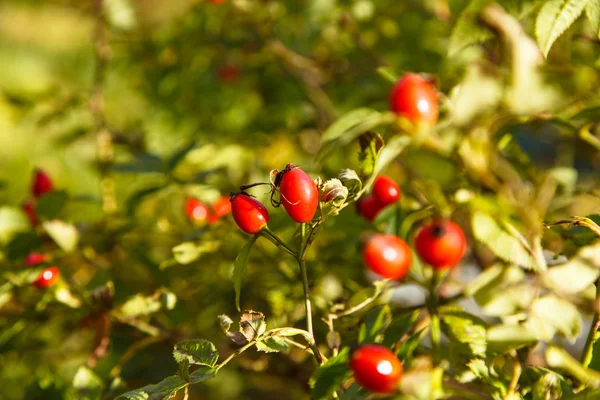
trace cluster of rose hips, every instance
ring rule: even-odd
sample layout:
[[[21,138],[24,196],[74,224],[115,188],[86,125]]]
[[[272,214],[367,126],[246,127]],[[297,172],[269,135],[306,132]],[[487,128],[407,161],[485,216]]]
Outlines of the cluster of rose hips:
[[[36,203],[38,199],[54,190],[54,185],[50,177],[42,169],[35,169],[30,190],[33,197],[25,201],[22,205],[22,207],[28,218],[32,226],[36,226],[39,222],[36,211]],[[60,272],[57,266],[51,266],[41,271],[39,276],[33,285],[38,288],[45,288],[53,285],[59,280]],[[25,266],[33,266],[51,261],[45,255],[38,253],[31,253],[26,259]]]
[[[231,205],[228,196],[222,196],[210,206],[195,198],[189,198],[185,204],[185,212],[189,219],[196,224],[202,225],[207,224],[213,224],[220,220],[231,212]]]

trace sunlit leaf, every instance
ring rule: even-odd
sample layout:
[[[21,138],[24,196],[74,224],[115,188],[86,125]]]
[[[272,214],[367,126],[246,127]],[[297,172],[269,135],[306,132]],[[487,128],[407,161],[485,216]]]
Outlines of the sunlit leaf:
[[[325,363],[315,370],[309,382],[311,389],[311,397],[316,400],[329,399],[335,390],[336,390],[349,378],[351,374],[348,367],[350,351],[350,348],[343,348],[337,356],[331,358]]]
[[[585,9],[586,15],[592,26],[594,34],[597,38],[600,37],[600,0],[588,0],[587,4]]]
[[[390,324],[392,319],[392,315],[390,306],[386,305],[372,310],[365,316],[363,324],[361,324],[359,331],[359,344],[380,343],[384,332]]]
[[[448,55],[451,57],[464,48],[471,45],[481,43],[493,37],[493,33],[478,21],[478,15],[482,8],[491,2],[490,0],[472,0],[462,12],[454,26],[450,38],[450,44],[448,48]]]
[[[176,361],[180,364],[184,360],[188,361],[190,365],[202,365],[210,367],[214,367],[218,360],[219,354],[214,344],[209,341],[202,339],[197,339],[193,340],[188,340],[177,343],[174,348],[173,355]]]
[[[51,238],[67,253],[73,252],[77,247],[79,240],[79,231],[71,224],[60,220],[44,221],[43,223],[43,227]]]
[[[156,384],[150,385],[134,390],[127,392],[117,397],[116,400],[166,400],[172,397],[188,383],[178,376],[171,376]]]
[[[581,14],[589,1],[590,0],[550,0],[545,3],[540,10],[536,20],[536,25],[535,29],[536,37],[542,52],[546,57],[556,39],[566,31]]]

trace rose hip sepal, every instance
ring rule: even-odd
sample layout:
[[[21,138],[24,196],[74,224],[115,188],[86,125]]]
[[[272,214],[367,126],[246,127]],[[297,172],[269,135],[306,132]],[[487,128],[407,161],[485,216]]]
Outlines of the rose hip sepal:
[[[318,207],[319,201],[319,192],[317,186],[312,178],[296,165],[288,164],[284,170],[277,173],[275,181],[275,186],[279,188],[280,196],[279,204],[283,204],[284,208],[288,214],[295,222],[304,223],[311,221]]]
[[[244,192],[232,194],[230,198],[232,214],[237,225],[245,232],[251,234],[256,234],[262,231],[266,227],[269,220],[269,213],[265,206],[257,200]]]
[[[60,272],[57,266],[53,266],[43,270],[37,280],[32,284],[38,288],[45,288],[53,285],[57,282],[60,277]]]
[[[397,391],[399,382],[403,373],[403,367],[399,359],[390,350],[383,346],[375,344],[364,345],[355,350],[351,357],[350,366],[354,374],[355,380],[364,388],[374,393],[389,394]]]
[[[422,226],[417,233],[415,239],[415,249],[418,255],[425,263],[429,264],[435,269],[443,269],[452,268],[458,264],[464,253],[466,246],[466,239],[463,231],[457,224],[450,220],[436,219],[432,223]]]
[[[34,197],[38,198],[47,193],[53,191],[54,188],[53,183],[49,176],[41,169],[36,169],[34,172],[33,182],[32,184],[31,191]]]

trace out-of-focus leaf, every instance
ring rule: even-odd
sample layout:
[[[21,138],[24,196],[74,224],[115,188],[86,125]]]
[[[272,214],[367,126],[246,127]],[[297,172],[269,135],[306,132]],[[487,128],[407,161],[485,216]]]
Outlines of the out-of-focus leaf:
[[[72,399],[85,400],[93,400],[100,399],[103,391],[103,382],[94,372],[85,366],[80,366],[73,379],[72,385],[74,390]]]
[[[472,0],[462,12],[453,28],[450,38],[450,44],[448,48],[448,54],[451,58],[459,51],[468,46],[475,44],[482,43],[493,37],[493,33],[478,21],[478,15],[482,8],[490,2],[490,0]]]
[[[585,10],[587,18],[592,25],[593,31],[596,38],[600,38],[600,0],[588,0]]]
[[[468,345],[473,355],[478,356],[485,357],[486,347],[486,331],[487,325],[483,320],[456,307],[444,307],[440,312],[440,318],[443,323],[442,326],[444,332],[450,337],[461,343]]]
[[[551,368],[564,370],[574,377],[582,383],[593,388],[598,388],[600,385],[600,372],[587,368],[586,368],[564,349],[554,345],[550,345],[547,349],[545,354],[547,363]]]
[[[211,368],[215,366],[219,358],[219,354],[215,346],[212,342],[202,339],[197,339],[193,340],[188,340],[177,343],[174,348],[173,355],[176,361],[180,363],[187,359],[190,365],[203,365]]]
[[[349,112],[342,116],[325,131],[321,137],[321,141],[323,145],[338,139],[345,144],[349,143],[365,132],[381,124],[393,122],[393,118],[389,118],[394,115],[390,113],[384,113],[368,108],[361,108]]]
[[[178,376],[172,376],[165,379],[158,384],[150,385],[134,390],[125,393],[116,398],[116,400],[166,400],[172,397],[188,383]]]
[[[10,282],[6,282],[0,286],[0,310],[12,297],[12,292],[14,285]]]
[[[241,250],[235,260],[233,264],[233,275],[232,275],[234,283],[236,308],[240,311],[240,298],[242,281],[245,273],[248,258],[250,250],[258,237],[257,235],[253,236]]]
[[[13,238],[16,233],[28,231],[30,228],[29,222],[25,214],[20,210],[16,208],[7,206],[2,206],[0,209],[0,244],[6,244]]]
[[[392,321],[392,315],[390,307],[387,305],[371,310],[365,317],[363,324],[361,324],[359,331],[359,344],[380,343],[382,339],[383,334]]]
[[[125,31],[129,31],[136,27],[137,23],[135,10],[130,0],[104,0],[103,3],[106,18],[112,27]]]
[[[386,330],[386,334],[382,343],[385,347],[392,347],[393,344],[403,338],[410,330],[420,314],[420,309],[415,311],[402,313],[396,313],[393,317],[391,322]]]
[[[575,294],[582,292],[596,281],[600,275],[600,243],[582,248],[572,259],[570,259],[567,263],[551,267],[543,276],[544,283],[558,293]]]
[[[534,343],[538,340],[536,336],[530,332],[527,328],[519,325],[511,325],[506,324],[502,325],[496,325],[487,329],[487,335],[488,350],[499,353],[504,353],[514,349],[517,349]]]
[[[371,394],[371,393],[361,387],[358,383],[354,382],[345,391],[340,400],[364,400],[368,398]]]
[[[33,251],[43,245],[43,240],[36,232],[32,231],[17,233],[8,244],[5,251],[6,253],[6,257],[11,260],[14,260],[22,258],[26,256]]]
[[[132,317],[142,315],[146,315],[154,313],[160,310],[165,306],[174,305],[174,300],[165,300],[165,296],[173,296],[175,295],[163,288],[161,288],[151,295],[147,296],[137,294],[131,297],[123,304],[119,308],[120,313],[125,317]]]
[[[174,258],[179,264],[189,264],[197,260],[203,255],[217,251],[221,246],[221,241],[202,241],[198,243],[192,242],[185,242],[175,246],[172,250]]]
[[[556,39],[565,32],[582,13],[589,0],[550,0],[545,3],[540,10],[536,20],[536,25],[535,29],[536,37],[542,52],[546,57]]]
[[[36,207],[36,211],[39,218],[46,219],[53,219],[57,217],[65,205],[68,199],[68,194],[64,191],[52,191],[42,196],[37,202]]]
[[[159,191],[165,187],[165,183],[156,185],[141,189],[137,191],[133,194],[128,197],[125,203],[125,210],[127,215],[132,215],[139,204],[147,197]]]
[[[140,153],[136,155],[135,160],[131,163],[115,164],[112,170],[123,173],[134,173],[138,174],[155,173],[162,173],[166,172],[165,166],[162,159],[156,155],[148,153]]]
[[[70,289],[66,286],[60,285],[62,286],[58,286],[54,292],[55,297],[57,301],[62,303],[72,308],[78,308],[82,306],[82,302],[80,298],[76,297]]]
[[[189,142],[176,151],[174,153],[167,161],[167,167],[168,171],[174,170],[177,166],[186,156],[189,152],[195,148],[196,144],[195,142]]]
[[[483,212],[477,211],[472,214],[472,221],[473,233],[476,239],[486,245],[498,258],[518,265],[528,269],[532,269],[536,268],[536,263],[531,254],[518,239],[511,235],[501,228],[494,218]]]
[[[562,398],[563,393],[561,387],[561,377],[557,374],[553,372],[547,372],[534,384],[533,391],[533,400],[557,400]]]
[[[50,237],[67,253],[69,253],[75,250],[79,241],[79,232],[73,225],[60,220],[44,221],[43,223],[43,227]]]
[[[361,148],[359,155],[359,166],[361,175],[365,177],[371,176],[374,172],[375,166],[379,153],[384,145],[383,137],[375,132],[366,132],[359,137],[360,148]]]
[[[311,387],[311,398],[319,400],[324,399],[328,399],[332,396],[333,392],[337,389],[349,378],[351,374],[348,368],[350,349],[346,347],[342,349],[337,356],[330,358],[327,362],[322,365],[315,371],[310,379],[309,383]]]
[[[536,300],[531,307],[531,314],[530,318],[535,317],[539,318],[541,323],[548,324],[571,340],[575,340],[581,329],[581,317],[576,307],[571,303],[554,295],[547,295]],[[538,331],[540,339],[551,340],[554,332],[552,334],[544,335],[545,331]],[[530,326],[530,330],[533,330],[533,325],[529,325],[530,320],[525,325]]]

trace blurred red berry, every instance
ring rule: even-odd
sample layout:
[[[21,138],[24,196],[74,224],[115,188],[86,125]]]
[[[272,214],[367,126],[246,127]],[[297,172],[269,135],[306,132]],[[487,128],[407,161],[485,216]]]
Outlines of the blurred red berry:
[[[47,193],[52,191],[54,189],[52,181],[48,175],[44,171],[40,169],[35,169],[34,174],[31,190],[32,193],[35,198],[38,198]]]
[[[436,91],[428,81],[416,74],[405,74],[397,83],[390,95],[390,106],[393,111],[401,116],[406,118],[414,123],[420,122],[434,125],[437,123],[439,111]]]
[[[54,285],[58,280],[60,276],[60,272],[57,266],[53,266],[43,270],[40,275],[38,279],[34,282],[34,286],[38,288],[45,288]]]
[[[48,261],[48,259],[46,255],[39,253],[31,253],[26,257],[25,264],[27,266],[31,266],[46,262]]]
[[[212,212],[209,217],[209,223],[214,223],[231,212],[231,202],[228,196],[223,196],[217,200],[212,206]]]
[[[235,82],[239,78],[240,72],[239,68],[237,66],[230,64],[223,64],[218,69],[218,74],[219,80],[223,83],[231,83]]]
[[[185,210],[187,216],[191,220],[196,223],[206,223],[209,218],[210,210],[208,206],[202,202],[194,198],[191,198],[186,201]]]
[[[22,208],[23,210],[26,214],[31,225],[34,226],[38,225],[39,221],[37,217],[35,201],[31,199],[29,199],[22,204]]]
[[[368,195],[358,200],[357,205],[359,214],[367,220],[369,221],[373,221],[379,213],[384,207],[373,195]]]

